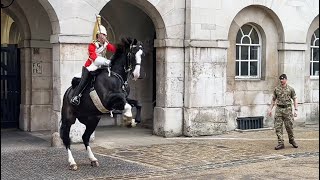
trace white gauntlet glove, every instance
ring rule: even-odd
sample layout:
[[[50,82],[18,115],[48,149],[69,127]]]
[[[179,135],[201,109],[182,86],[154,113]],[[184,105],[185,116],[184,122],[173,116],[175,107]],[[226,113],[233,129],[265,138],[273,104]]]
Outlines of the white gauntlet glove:
[[[105,61],[105,65],[108,66],[111,64],[111,60],[107,59]]]

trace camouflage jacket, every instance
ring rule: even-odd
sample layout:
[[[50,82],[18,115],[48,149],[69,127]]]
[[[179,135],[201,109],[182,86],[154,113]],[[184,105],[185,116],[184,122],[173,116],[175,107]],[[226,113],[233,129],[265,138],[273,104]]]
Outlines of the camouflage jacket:
[[[294,89],[291,86],[287,85],[284,87],[283,87],[280,85],[274,89],[273,96],[273,100],[277,100],[277,105],[290,105],[292,104],[292,100],[296,98],[296,94]]]

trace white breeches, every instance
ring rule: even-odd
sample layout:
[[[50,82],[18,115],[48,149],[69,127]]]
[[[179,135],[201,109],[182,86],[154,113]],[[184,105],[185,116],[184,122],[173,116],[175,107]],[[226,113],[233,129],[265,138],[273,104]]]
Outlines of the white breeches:
[[[91,65],[87,67],[88,71],[94,71],[101,67],[103,65],[107,66],[108,65],[109,65],[111,61],[103,57],[100,56],[99,55]]]

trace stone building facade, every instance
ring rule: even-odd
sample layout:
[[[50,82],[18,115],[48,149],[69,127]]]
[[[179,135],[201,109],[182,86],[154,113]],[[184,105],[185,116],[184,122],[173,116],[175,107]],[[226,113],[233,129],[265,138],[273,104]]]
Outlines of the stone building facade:
[[[284,0],[280,1],[264,0],[91,0],[65,1],[61,0],[15,0],[11,6],[1,9],[1,44],[17,44],[20,49],[21,71],[21,96],[19,128],[26,131],[50,130],[57,133],[59,127],[61,103],[65,90],[69,87],[73,75],[79,72],[87,56],[87,45],[91,42],[96,13],[102,16],[102,24],[108,27],[109,40],[114,43],[123,35],[134,37],[144,42],[146,55],[142,62],[146,77],[136,82],[130,82],[133,89],[131,96],[141,101],[143,106],[142,114],[143,122],[151,127],[156,135],[168,137],[175,136],[194,136],[218,134],[238,128],[236,118],[245,117],[264,116],[264,127],[273,127],[273,120],[267,116],[267,110],[270,105],[273,89],[279,83],[278,76],[283,73],[288,74],[288,83],[295,88],[298,98],[299,114],[295,122],[306,124],[319,124],[319,2],[315,0]],[[79,123],[73,126],[72,135],[74,139],[80,138],[84,127]],[[100,124],[104,125],[113,124],[113,120],[105,116]],[[11,0],[2,0],[2,4],[9,4]]]

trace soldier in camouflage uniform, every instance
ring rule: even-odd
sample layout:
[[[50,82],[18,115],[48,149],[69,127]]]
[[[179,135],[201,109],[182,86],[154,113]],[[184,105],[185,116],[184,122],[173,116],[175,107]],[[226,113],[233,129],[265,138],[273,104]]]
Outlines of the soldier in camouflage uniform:
[[[278,144],[275,148],[275,150],[283,149],[284,147],[283,132],[283,125],[284,123],[289,138],[289,142],[294,148],[298,148],[298,146],[294,140],[293,127],[293,121],[295,116],[296,118],[297,114],[297,100],[295,91],[291,86],[287,85],[287,78],[286,74],[283,74],[279,77],[281,84],[274,89],[272,101],[272,102],[268,113],[270,117],[272,114],[272,109],[275,104],[276,104],[275,118],[274,125],[274,126],[278,140]],[[292,101],[293,99],[295,110],[293,115],[292,106]]]

